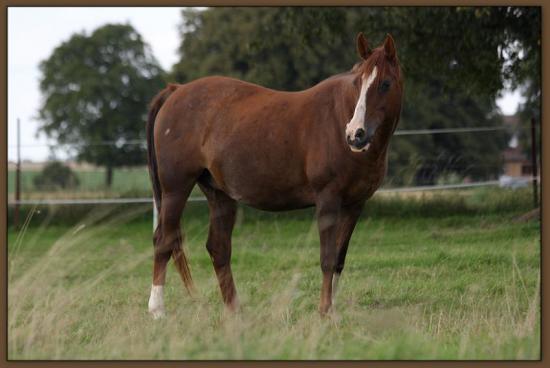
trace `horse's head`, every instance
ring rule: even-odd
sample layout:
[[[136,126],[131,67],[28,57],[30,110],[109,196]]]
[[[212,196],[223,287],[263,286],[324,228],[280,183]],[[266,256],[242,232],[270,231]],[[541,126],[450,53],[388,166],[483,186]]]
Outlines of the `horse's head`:
[[[373,50],[369,48],[367,40],[363,34],[359,33],[357,37],[357,50],[362,61],[353,69],[361,86],[353,117],[346,126],[346,140],[352,151],[357,152],[367,151],[372,146],[385,145],[396,127],[399,119],[401,108],[403,85],[399,63],[393,38],[387,34],[383,45]]]

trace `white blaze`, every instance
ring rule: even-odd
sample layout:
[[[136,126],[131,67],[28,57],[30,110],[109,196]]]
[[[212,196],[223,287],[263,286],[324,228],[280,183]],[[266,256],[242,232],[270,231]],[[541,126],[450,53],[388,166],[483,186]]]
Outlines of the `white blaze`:
[[[151,292],[148,304],[148,310],[152,315],[154,319],[158,319],[164,317],[165,313],[164,303],[163,296],[163,285],[152,285]]]
[[[370,74],[367,78],[364,74],[362,77],[362,82],[360,94],[356,105],[353,117],[350,121],[346,126],[346,136],[353,140],[355,136],[356,131],[361,128],[365,129],[364,123],[366,112],[366,97],[368,90],[374,81],[377,75],[377,67],[375,66]],[[360,150],[354,149],[353,147],[349,147],[354,151],[363,151],[367,149],[368,145]]]

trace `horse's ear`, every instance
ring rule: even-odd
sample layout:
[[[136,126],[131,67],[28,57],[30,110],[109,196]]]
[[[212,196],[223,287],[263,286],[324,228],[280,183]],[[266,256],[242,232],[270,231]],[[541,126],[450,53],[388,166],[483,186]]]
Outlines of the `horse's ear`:
[[[391,35],[387,33],[384,43],[384,51],[386,56],[388,60],[392,61],[395,60],[396,56],[396,50],[394,41]]]
[[[357,51],[360,57],[364,60],[365,60],[371,55],[372,51],[368,46],[368,42],[366,38],[362,32],[359,32],[356,39],[356,43]]]

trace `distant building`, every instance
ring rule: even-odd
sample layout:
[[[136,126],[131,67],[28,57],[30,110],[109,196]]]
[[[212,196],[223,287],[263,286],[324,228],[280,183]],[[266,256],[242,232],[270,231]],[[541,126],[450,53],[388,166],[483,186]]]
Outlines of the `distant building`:
[[[520,130],[520,121],[518,115],[508,115],[503,117],[504,125],[513,133],[507,148],[503,152],[503,175],[513,177],[520,177],[532,175],[532,167],[531,162],[523,151],[519,138]]]
[[[520,140],[521,123],[518,115],[505,115],[503,118],[503,122],[505,126],[512,135],[507,148],[506,147],[502,153],[503,157],[503,172],[499,179],[501,187],[522,187],[527,185],[532,175],[532,166],[531,162],[525,153]]]
[[[514,177],[529,176],[532,174],[532,166],[527,157],[518,147],[509,147],[504,150],[503,154],[504,162],[504,170],[503,175]]]

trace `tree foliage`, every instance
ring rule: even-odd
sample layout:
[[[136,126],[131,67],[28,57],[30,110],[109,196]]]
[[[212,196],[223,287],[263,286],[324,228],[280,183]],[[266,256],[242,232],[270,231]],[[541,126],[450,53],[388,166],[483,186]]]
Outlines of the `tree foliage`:
[[[350,34],[348,38],[330,44],[323,42],[304,44],[301,39],[283,34],[288,16],[281,8],[245,8],[213,8],[205,11],[187,10],[183,11],[183,23],[181,29],[182,42],[179,51],[182,57],[173,70],[173,77],[179,81],[189,81],[206,75],[219,74],[247,80],[277,89],[296,90],[307,88],[331,75],[342,71],[342,62],[329,60],[335,57],[345,57],[351,64],[355,59],[355,54],[339,55],[345,46],[353,45],[355,35]],[[348,63],[346,67],[353,66]]]
[[[540,12],[539,8],[517,7],[280,7],[276,8],[211,8],[203,11],[187,10],[182,13],[180,60],[173,68],[172,78],[180,82],[186,82],[203,76],[217,74],[232,76],[277,89],[290,90],[305,89],[334,74],[350,69],[358,60],[354,47],[356,33],[363,31],[373,46],[379,45],[387,33],[392,34],[397,43],[398,53],[405,77],[405,97],[400,129],[423,129],[501,125],[495,100],[505,85],[523,85],[531,80],[536,90],[541,75],[529,70],[540,61]],[[390,181],[395,184],[412,183],[432,183],[445,174],[454,174],[475,179],[493,178],[499,174],[501,167],[501,151],[507,142],[506,132],[442,135],[403,136],[394,138],[390,152]]]
[[[59,143],[71,145],[78,159],[107,167],[107,185],[111,184],[113,167],[141,164],[145,162],[144,146],[136,144],[125,144],[137,140],[143,140],[145,136],[144,122],[148,103],[152,97],[163,85],[163,72],[159,65],[137,31],[129,24],[109,24],[97,29],[89,35],[84,32],[74,35],[57,47],[49,57],[40,64],[41,74],[40,86],[43,96],[43,103],[39,112],[39,117],[42,123],[41,130],[47,135],[56,139]],[[117,142],[113,146],[104,142]]]
[[[54,190],[76,188],[79,184],[79,180],[75,173],[67,166],[58,161],[54,161],[47,164],[40,173],[33,178],[33,183],[36,188],[42,190]]]

